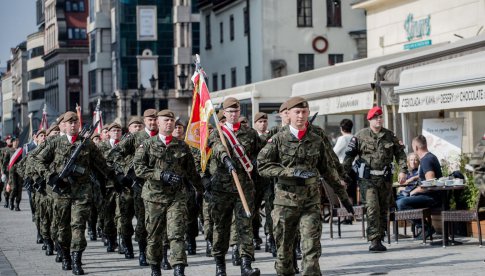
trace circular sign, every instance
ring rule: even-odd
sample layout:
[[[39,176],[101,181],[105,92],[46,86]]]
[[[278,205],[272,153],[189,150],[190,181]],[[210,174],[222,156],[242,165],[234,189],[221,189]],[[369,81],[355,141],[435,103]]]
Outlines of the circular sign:
[[[319,53],[323,53],[327,51],[328,47],[328,43],[327,39],[322,36],[318,36],[314,38],[312,42],[312,46],[315,51]]]

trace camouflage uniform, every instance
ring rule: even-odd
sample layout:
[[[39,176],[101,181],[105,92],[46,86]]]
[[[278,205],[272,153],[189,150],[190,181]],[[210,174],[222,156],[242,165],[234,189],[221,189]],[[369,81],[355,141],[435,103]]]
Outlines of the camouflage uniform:
[[[399,141],[392,131],[382,128],[380,132],[375,133],[369,128],[364,128],[357,133],[349,143],[343,165],[344,170],[347,174],[346,178],[350,184],[350,170],[352,170],[352,164],[356,156],[360,157],[360,161],[368,166],[370,170],[369,178],[360,178],[358,182],[360,189],[362,202],[366,205],[367,227],[367,236],[369,241],[378,240],[382,239],[385,235],[387,224],[387,214],[392,193],[391,183],[392,179],[391,167],[394,159],[398,162],[399,170],[401,172],[407,173],[406,155],[404,151],[404,147]],[[387,168],[387,178],[382,174]]]
[[[5,200],[6,202],[4,207],[7,208],[9,207],[12,208],[14,207],[10,205],[10,199],[12,192],[10,183],[10,191],[7,192],[7,184],[9,179],[9,175],[8,166],[10,159],[11,155],[15,150],[10,147],[6,147],[2,149],[1,167],[2,171],[2,172],[6,177],[6,181],[4,184],[4,194]]]
[[[274,209],[272,213],[273,223],[273,230],[277,246],[277,258],[275,267],[278,274],[287,275],[294,275],[293,250],[297,227],[300,226],[302,240],[303,260],[303,275],[320,275],[319,258],[321,254],[321,246],[320,241],[322,226],[320,207],[320,193],[318,176],[322,176],[333,188],[342,201],[348,202],[348,197],[344,188],[340,185],[337,171],[332,166],[328,166],[329,161],[326,154],[327,150],[322,138],[311,131],[307,131],[300,141],[290,132],[289,126],[285,126],[281,131],[271,138],[258,155],[258,171],[262,177],[278,177],[275,187]],[[312,172],[315,176],[307,179],[300,179],[295,176],[299,170]]]
[[[181,180],[178,185],[169,185],[161,179],[162,172],[170,172],[186,179],[199,191],[203,190],[195,168],[194,160],[188,146],[185,142],[174,138],[167,146],[161,141],[158,135],[143,142],[137,150],[133,161],[136,175],[147,180],[143,187],[142,196],[145,206],[146,227],[148,234],[147,257],[148,263],[154,266],[159,265],[162,260],[162,232],[166,229],[170,243],[171,253],[170,264],[174,266],[180,265],[187,266],[187,260],[185,249],[184,238],[186,230],[187,214],[187,189]]]

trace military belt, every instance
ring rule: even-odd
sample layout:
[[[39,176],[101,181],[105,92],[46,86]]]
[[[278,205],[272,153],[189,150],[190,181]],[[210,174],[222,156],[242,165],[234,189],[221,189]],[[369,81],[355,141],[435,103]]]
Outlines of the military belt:
[[[383,176],[385,174],[385,170],[370,170],[370,174],[376,176]]]
[[[304,186],[311,185],[317,183],[317,178],[315,177],[307,179],[297,178],[283,178],[279,177],[277,183],[280,184],[295,186]]]

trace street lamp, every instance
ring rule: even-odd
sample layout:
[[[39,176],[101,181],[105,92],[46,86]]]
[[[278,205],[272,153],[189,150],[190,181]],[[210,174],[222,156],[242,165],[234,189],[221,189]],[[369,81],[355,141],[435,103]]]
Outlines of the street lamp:
[[[146,90],[142,84],[140,84],[137,90],[138,90],[138,93],[135,92],[134,96],[133,94],[133,98],[137,103],[137,115],[140,116],[141,116],[142,110],[141,112],[142,107],[141,103],[143,96],[143,95],[145,91]]]
[[[167,99],[169,95],[169,88],[167,84],[165,82],[162,86],[162,92],[165,99]]]
[[[186,86],[187,76],[184,71],[185,70],[182,70],[180,75],[178,76],[180,84],[181,89],[181,93],[183,96],[184,91]]]
[[[154,107],[157,111],[159,108],[158,100],[155,99],[155,93],[156,81],[159,80],[155,78],[153,74],[152,74],[151,78],[149,80],[152,90],[153,100],[155,106]]]

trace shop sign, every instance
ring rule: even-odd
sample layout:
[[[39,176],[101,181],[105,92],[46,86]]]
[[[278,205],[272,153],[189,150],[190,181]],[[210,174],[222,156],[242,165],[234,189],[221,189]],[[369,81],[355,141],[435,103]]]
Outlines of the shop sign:
[[[424,41],[420,41],[407,44],[404,45],[404,50],[410,50],[418,48],[427,46],[432,45],[432,41],[430,40],[422,40]]]
[[[430,20],[431,16],[429,15],[425,18],[417,20],[414,20],[414,16],[411,12],[407,17],[404,23],[404,28],[407,34],[407,40],[410,41],[414,39],[420,39],[426,36],[430,36],[431,29]]]
[[[478,85],[480,86],[465,87],[428,92],[401,94],[399,96],[399,112],[402,113],[427,111],[463,108],[482,106],[485,106],[485,85]]]
[[[464,120],[463,118],[448,118],[444,119],[424,119],[423,122],[422,133],[426,138],[429,151],[436,155],[440,162],[447,159],[448,165],[459,165],[459,156],[462,151],[463,128]]]
[[[348,113],[365,110],[372,108],[374,101],[374,94],[373,90],[368,92],[364,92],[340,96],[321,99],[311,100],[309,101],[310,111],[311,114],[317,112],[321,115],[333,114]]]

